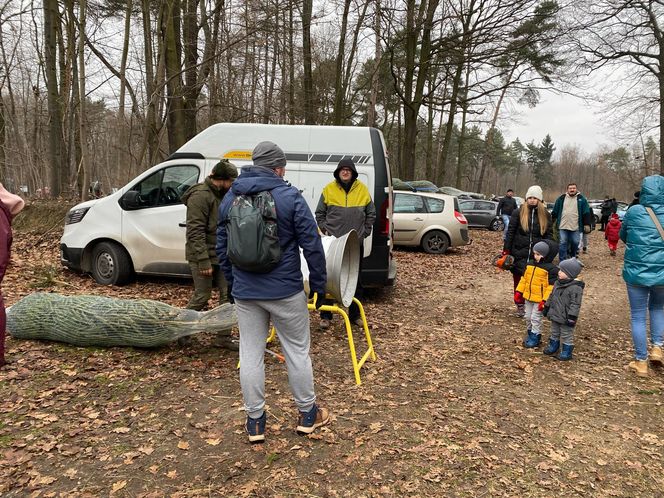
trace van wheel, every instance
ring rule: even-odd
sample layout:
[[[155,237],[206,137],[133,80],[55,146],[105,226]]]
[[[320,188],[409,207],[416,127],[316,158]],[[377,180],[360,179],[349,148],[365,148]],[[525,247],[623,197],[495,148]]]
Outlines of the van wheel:
[[[449,247],[450,243],[448,236],[444,232],[438,231],[431,231],[424,236],[421,243],[423,249],[426,253],[433,254],[444,254]]]
[[[92,253],[92,274],[96,282],[102,285],[124,285],[129,281],[133,273],[133,269],[130,257],[124,248],[118,244],[110,242],[102,242],[94,246]]]

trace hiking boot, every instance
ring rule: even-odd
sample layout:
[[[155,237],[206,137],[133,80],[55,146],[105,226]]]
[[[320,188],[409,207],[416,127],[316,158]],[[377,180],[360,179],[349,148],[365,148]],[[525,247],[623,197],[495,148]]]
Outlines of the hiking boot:
[[[616,256],[616,251],[614,250],[610,250],[610,255],[612,256]]]
[[[331,324],[329,319],[321,319],[320,322],[319,327],[320,325],[320,329],[325,330],[329,329]]]
[[[358,317],[351,318],[350,321],[353,325],[360,327],[363,327],[363,322],[362,318],[358,316]]]
[[[248,416],[245,425],[245,429],[248,435],[249,442],[253,444],[258,443],[264,442],[265,438],[264,434],[265,430],[266,420],[266,412],[264,411],[263,415],[258,418],[252,418]]]
[[[558,360],[563,361],[567,361],[572,360],[572,352],[574,348],[574,346],[572,345],[562,344],[561,352],[557,358]]]
[[[651,363],[655,363],[661,366],[662,365],[664,364],[664,356],[662,351],[662,347],[656,345],[652,347],[650,355],[650,359]]]
[[[635,372],[637,376],[642,377],[648,377],[648,364],[647,360],[635,360],[629,363],[628,368]]]
[[[539,346],[541,341],[541,334],[537,334],[533,333],[529,330],[527,333],[526,339],[524,340],[523,345],[526,348],[535,348]]]
[[[315,403],[309,412],[300,412],[298,420],[297,433],[300,434],[305,435],[313,433],[315,429],[329,423],[329,414],[328,410],[324,408],[319,408]]]
[[[229,335],[217,335],[213,342],[214,347],[222,348],[231,351],[239,351],[239,346],[238,342],[234,341]]]
[[[560,347],[560,341],[558,340],[550,339],[548,346],[543,350],[543,354],[548,355],[555,355],[558,351]]]

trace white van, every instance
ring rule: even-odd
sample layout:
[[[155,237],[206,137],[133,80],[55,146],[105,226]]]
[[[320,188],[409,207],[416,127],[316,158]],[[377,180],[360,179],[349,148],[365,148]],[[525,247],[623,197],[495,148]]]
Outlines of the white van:
[[[64,232],[60,246],[62,263],[71,269],[91,273],[98,283],[106,285],[123,285],[134,273],[181,277],[190,275],[185,253],[186,208],[179,197],[191,186],[203,180],[220,158],[226,158],[239,167],[251,164],[251,151],[260,141],[271,140],[285,151],[288,161],[285,179],[300,190],[313,213],[325,184],[333,180],[333,172],[342,157],[350,157],[355,162],[359,177],[372,194],[377,212],[377,219],[371,236],[365,240],[361,277],[363,286],[378,287],[393,284],[396,274],[396,266],[392,257],[392,182],[382,133],[375,128],[221,123],[209,127],[190,140],[164,162],[149,169],[118,191],[106,197],[77,204],[66,216]]]

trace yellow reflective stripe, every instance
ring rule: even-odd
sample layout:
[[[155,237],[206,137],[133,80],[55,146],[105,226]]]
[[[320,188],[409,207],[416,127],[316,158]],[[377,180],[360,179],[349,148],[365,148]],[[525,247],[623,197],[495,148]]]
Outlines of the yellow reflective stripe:
[[[252,152],[247,150],[232,150],[225,153],[222,157],[224,159],[233,159],[252,160]]]
[[[327,185],[323,191],[324,202],[329,206],[354,207],[363,207],[367,205],[372,201],[368,191],[363,184],[355,184],[348,194],[339,186],[337,182],[334,182]]]

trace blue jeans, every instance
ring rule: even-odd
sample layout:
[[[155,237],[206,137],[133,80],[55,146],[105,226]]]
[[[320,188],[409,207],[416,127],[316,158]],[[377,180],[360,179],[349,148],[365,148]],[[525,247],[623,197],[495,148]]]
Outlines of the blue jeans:
[[[559,250],[559,260],[562,261],[569,258],[577,256],[580,237],[580,231],[576,230],[575,231],[571,230],[559,229],[559,236],[560,241]],[[567,253],[569,248],[569,254]]]
[[[503,240],[505,240],[507,235],[509,223],[510,221],[510,215],[502,214],[502,220],[504,224]]]
[[[664,337],[664,286],[652,287],[637,286],[627,283],[627,290],[630,305],[632,337],[635,350],[635,360],[646,360],[648,356],[646,321],[648,310],[650,315],[650,335],[652,345],[662,346]]]

